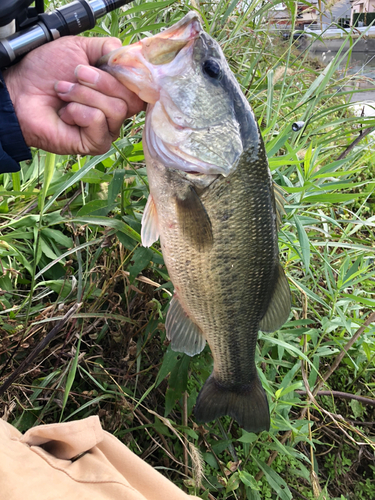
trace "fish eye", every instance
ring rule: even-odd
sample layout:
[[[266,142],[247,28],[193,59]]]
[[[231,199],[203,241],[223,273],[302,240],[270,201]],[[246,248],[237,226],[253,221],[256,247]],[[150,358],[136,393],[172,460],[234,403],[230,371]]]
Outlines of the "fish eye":
[[[210,77],[214,79],[219,79],[221,76],[221,67],[219,63],[214,59],[208,59],[203,63],[202,68],[203,72]]]

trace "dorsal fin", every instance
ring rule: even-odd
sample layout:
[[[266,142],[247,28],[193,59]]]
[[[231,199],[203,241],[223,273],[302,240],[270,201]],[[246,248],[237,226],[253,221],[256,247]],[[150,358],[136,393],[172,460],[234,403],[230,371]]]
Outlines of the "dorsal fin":
[[[282,221],[282,218],[286,213],[284,206],[286,202],[285,196],[286,192],[283,188],[273,181],[273,188],[275,200],[276,215],[277,227],[278,230],[281,225]]]
[[[289,284],[283,269],[279,263],[278,272],[278,278],[270,303],[266,312],[260,322],[259,329],[264,332],[273,332],[279,329],[285,322],[288,318],[291,307],[291,300]]]

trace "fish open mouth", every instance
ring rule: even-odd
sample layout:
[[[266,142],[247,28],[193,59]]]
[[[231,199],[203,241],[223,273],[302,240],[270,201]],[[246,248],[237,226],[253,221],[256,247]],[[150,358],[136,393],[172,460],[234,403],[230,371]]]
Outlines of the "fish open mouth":
[[[200,34],[202,30],[198,15],[192,12],[186,16],[178,23],[155,36],[143,40],[143,53],[146,60],[153,65],[163,65],[172,62],[177,55],[187,44],[191,44]]]
[[[179,55],[181,51],[188,50],[202,31],[201,25],[198,16],[195,12],[191,12],[178,23],[154,36],[146,38],[134,44],[120,48],[100,58],[96,66],[110,73],[147,103],[154,103],[159,99],[160,89],[155,77],[170,71],[169,64],[174,63],[173,72],[177,73],[181,68],[182,63],[178,64],[177,58],[183,61],[183,56]]]

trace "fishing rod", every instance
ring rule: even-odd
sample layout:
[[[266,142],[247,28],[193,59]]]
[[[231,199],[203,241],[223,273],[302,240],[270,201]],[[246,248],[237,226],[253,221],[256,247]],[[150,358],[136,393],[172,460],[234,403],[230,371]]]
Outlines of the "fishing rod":
[[[16,62],[28,52],[46,43],[64,36],[79,34],[94,27],[97,19],[114,10],[132,1],[133,0],[76,0],[49,13],[44,13],[44,0],[0,0],[0,68],[5,68]],[[31,3],[35,3],[35,7],[30,7]]]

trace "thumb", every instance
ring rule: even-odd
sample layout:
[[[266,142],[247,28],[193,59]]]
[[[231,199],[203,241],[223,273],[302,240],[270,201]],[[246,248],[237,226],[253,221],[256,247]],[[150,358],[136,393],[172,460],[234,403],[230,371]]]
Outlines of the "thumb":
[[[79,37],[82,44],[82,47],[85,51],[87,55],[90,65],[96,65],[97,61],[104,55],[108,53],[121,47],[122,43],[120,39],[113,37]]]

